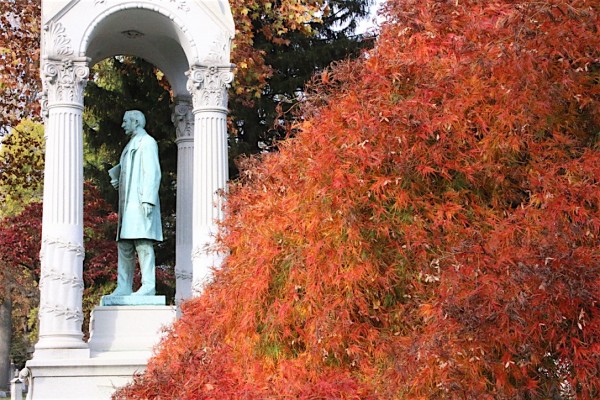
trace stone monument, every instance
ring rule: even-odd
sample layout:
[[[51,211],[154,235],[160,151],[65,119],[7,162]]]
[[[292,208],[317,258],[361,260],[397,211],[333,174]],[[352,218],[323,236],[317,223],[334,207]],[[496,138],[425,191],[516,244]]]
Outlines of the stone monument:
[[[219,266],[220,256],[211,252],[217,221],[222,215],[218,192],[224,188],[228,177],[226,120],[227,112],[227,88],[233,77],[230,56],[231,43],[235,30],[228,0],[42,0],[41,74],[43,87],[42,110],[45,121],[46,149],[40,283],[39,340],[23,374],[28,381],[30,399],[108,399],[115,388],[128,382],[135,371],[143,371],[153,345],[160,339],[160,328],[175,318],[175,307],[153,305],[131,306],[100,306],[93,312],[90,341],[83,342],[82,326],[83,260],[85,254],[83,239],[83,150],[82,117],[84,102],[83,92],[89,76],[89,67],[106,58],[120,54],[141,57],[154,64],[164,73],[172,88],[174,133],[178,148],[176,244],[177,303],[190,297],[209,278],[211,266]]]

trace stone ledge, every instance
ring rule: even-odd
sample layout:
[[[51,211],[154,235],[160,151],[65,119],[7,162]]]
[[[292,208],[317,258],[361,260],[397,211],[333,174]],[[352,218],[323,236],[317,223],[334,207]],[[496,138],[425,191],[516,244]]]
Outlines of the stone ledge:
[[[164,295],[150,296],[118,296],[106,295],[102,297],[100,305],[103,306],[146,306],[150,305],[159,306],[166,306],[166,298]]]
[[[135,374],[143,373],[146,367],[147,357],[136,357],[127,360],[76,359],[68,360],[46,360],[42,362],[29,360],[26,365],[31,374],[30,389],[32,398],[38,400],[106,400],[110,399],[115,390],[130,383]]]

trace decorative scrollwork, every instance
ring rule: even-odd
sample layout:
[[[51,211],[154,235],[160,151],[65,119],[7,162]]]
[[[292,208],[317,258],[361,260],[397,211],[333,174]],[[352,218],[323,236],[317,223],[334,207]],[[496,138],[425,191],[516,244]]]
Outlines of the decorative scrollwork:
[[[197,281],[192,283],[192,290],[193,296],[198,296],[203,292],[205,287],[206,287],[206,282],[202,281]]]
[[[44,272],[43,272],[40,278],[40,282],[39,286],[41,288],[50,281],[58,281],[66,285],[69,285],[73,288],[84,290],[84,283],[82,279],[74,275],[65,274],[64,272],[60,272],[54,269],[50,269]]]
[[[192,106],[191,101],[187,100],[182,100],[178,99],[172,111],[171,120],[175,126],[176,130],[177,141],[182,140],[189,139],[193,137],[193,128],[194,118],[192,112]]]
[[[171,3],[177,3],[177,5],[178,9],[179,9],[186,12],[190,11],[190,8],[186,0],[170,0]]]
[[[78,257],[85,257],[85,251],[84,247],[78,244],[62,240],[58,238],[47,237],[43,239],[42,244],[42,250],[47,246],[52,245],[62,249],[69,251],[75,252]]]
[[[48,93],[47,88],[43,87],[43,89],[41,95],[40,104],[41,102],[41,115],[44,121],[44,123],[46,123],[49,116],[48,101]],[[47,131],[46,129],[44,134],[45,140],[48,140],[48,136]],[[42,85],[45,86],[45,84]]]
[[[226,110],[227,106],[227,88],[229,88],[234,76],[231,70],[231,66],[210,65],[212,66],[193,66],[191,70],[187,72],[188,80],[187,87],[189,92],[192,94],[195,108],[217,108]]]
[[[205,58],[205,62],[208,64],[223,64],[227,62],[228,53],[228,44],[230,40],[229,36],[225,34],[221,34],[221,35],[214,39],[209,50],[208,54]]]
[[[50,56],[55,57],[61,57],[72,56],[74,52],[71,46],[71,40],[65,33],[65,29],[61,23],[52,21],[44,26],[44,37],[45,53]]]
[[[193,278],[193,274],[189,272],[180,270],[176,268],[175,271],[175,276],[177,280],[185,280],[192,281]]]
[[[40,315],[52,315],[58,317],[64,317],[65,320],[73,320],[79,323],[83,323],[83,312],[79,309],[72,309],[58,305],[45,304],[40,307]]]
[[[32,380],[32,375],[30,370],[27,366],[19,371],[18,377],[22,382],[25,381],[28,387],[31,388]]]
[[[191,257],[192,261],[198,260],[206,256],[208,252],[206,247],[205,246],[203,247],[195,247],[192,251]]]
[[[46,108],[53,103],[74,103],[83,105],[83,92],[88,80],[89,72],[87,61],[75,60],[66,58],[61,60],[50,59],[46,59],[43,65],[42,76],[42,80],[44,89],[43,104]]]

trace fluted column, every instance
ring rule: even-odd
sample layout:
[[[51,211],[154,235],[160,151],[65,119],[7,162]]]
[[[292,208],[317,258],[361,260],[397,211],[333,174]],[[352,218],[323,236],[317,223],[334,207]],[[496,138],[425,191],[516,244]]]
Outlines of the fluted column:
[[[174,103],[172,117],[176,130],[176,141],[178,149],[177,170],[176,226],[176,264],[175,268],[176,286],[175,298],[177,306],[183,301],[192,297],[192,261],[191,257],[193,245],[192,215],[193,211],[193,162],[194,140],[194,117],[192,111],[192,98],[176,97]]]
[[[210,268],[221,266],[223,255],[215,251],[213,247],[217,230],[217,221],[222,219],[221,199],[219,192],[225,189],[228,178],[227,115],[227,88],[233,79],[232,65],[194,65],[188,73],[188,89],[193,97],[194,131],[194,164],[193,187],[193,248],[192,253],[193,275],[193,291],[199,293],[211,275]]]
[[[46,144],[42,231],[39,322],[39,340],[35,347],[34,357],[71,357],[74,351],[87,351],[87,344],[83,342],[82,325],[83,320],[82,303],[83,286],[82,272],[84,255],[83,238],[83,150],[82,127],[83,93],[89,74],[88,59],[45,59],[42,68],[42,80],[44,88],[44,107]]]

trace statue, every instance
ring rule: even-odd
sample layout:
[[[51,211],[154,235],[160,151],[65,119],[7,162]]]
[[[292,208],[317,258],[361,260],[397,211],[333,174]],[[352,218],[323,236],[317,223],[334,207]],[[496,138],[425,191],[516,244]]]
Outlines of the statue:
[[[161,175],[157,143],[145,130],[145,118],[143,112],[132,110],[124,113],[122,127],[130,139],[122,153],[119,164],[109,170],[112,185],[119,191],[119,201],[117,238],[118,250],[118,272],[117,287],[111,296],[155,296],[155,255],[153,246],[154,242],[163,240],[160,215],[159,190]],[[137,253],[142,276],[142,286],[132,294],[133,279],[135,266],[135,253]]]

